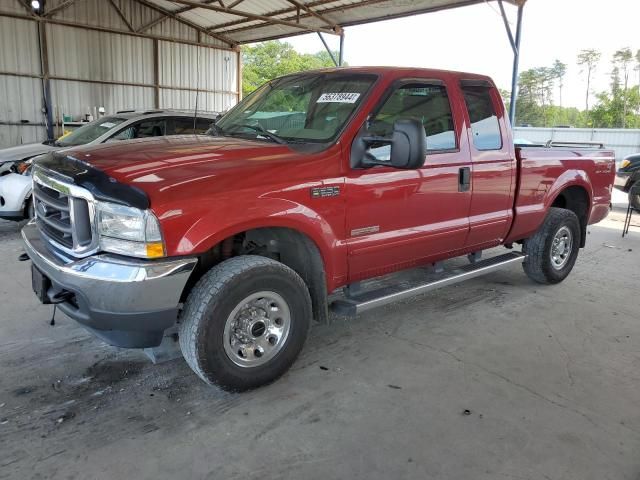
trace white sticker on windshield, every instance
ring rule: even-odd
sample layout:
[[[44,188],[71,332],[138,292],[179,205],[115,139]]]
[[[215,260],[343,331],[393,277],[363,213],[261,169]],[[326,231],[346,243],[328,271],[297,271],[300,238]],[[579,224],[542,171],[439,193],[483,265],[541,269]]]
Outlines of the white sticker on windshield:
[[[104,128],[109,129],[115,126],[117,124],[109,122],[105,122],[105,123],[100,124],[100,127]]]
[[[355,103],[359,97],[361,93],[324,93],[318,98],[317,103]]]

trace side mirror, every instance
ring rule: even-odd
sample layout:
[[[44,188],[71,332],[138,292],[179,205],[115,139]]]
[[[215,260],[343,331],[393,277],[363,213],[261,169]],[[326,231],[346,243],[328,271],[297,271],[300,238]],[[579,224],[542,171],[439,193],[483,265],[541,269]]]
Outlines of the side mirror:
[[[389,137],[371,136],[366,130],[360,133],[352,145],[351,158],[351,165],[355,168],[366,168],[379,165],[390,166],[400,169],[418,169],[424,165],[426,154],[426,138],[423,124],[417,119],[399,119],[394,123],[393,134]],[[379,146],[389,145],[389,160],[382,160],[373,156],[368,150],[372,145]]]

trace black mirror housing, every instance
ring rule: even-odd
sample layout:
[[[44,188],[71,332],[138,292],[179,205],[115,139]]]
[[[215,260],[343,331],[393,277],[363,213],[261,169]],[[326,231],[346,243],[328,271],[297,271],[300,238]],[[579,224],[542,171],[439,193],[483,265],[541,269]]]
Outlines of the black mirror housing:
[[[352,145],[351,158],[351,165],[355,168],[368,168],[374,166],[389,166],[400,169],[418,169],[424,165],[426,154],[426,138],[423,124],[417,119],[399,119],[394,124],[393,134],[389,137],[370,136],[365,129],[358,135]],[[390,161],[378,160],[367,152],[367,148],[372,144],[390,144]]]
[[[426,151],[426,138],[423,124],[419,120],[413,119],[399,119],[394,124],[391,147],[391,163],[394,168],[405,169],[417,169],[422,167],[425,163]]]

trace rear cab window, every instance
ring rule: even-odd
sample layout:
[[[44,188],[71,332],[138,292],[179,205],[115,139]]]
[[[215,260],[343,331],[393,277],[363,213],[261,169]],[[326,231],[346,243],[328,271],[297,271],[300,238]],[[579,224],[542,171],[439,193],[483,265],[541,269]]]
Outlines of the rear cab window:
[[[491,92],[492,88],[489,83],[482,81],[467,81],[463,80],[460,85],[468,112],[471,126],[473,144],[477,150],[481,151],[494,150],[501,150],[503,145],[499,122]]]

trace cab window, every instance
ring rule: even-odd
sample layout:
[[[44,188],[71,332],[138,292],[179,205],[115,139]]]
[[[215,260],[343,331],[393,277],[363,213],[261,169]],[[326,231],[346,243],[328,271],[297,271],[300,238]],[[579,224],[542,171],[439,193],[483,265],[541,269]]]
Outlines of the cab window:
[[[405,84],[395,89],[370,122],[369,130],[375,135],[390,136],[393,131],[393,126],[396,120],[410,118],[419,120],[424,126],[428,153],[456,149],[457,147],[453,116],[447,91],[444,85],[417,82]],[[382,145],[378,147],[372,147],[369,152],[380,160],[388,160],[390,149],[389,145]]]
[[[473,143],[477,150],[500,150],[502,147],[502,139],[498,120],[493,101],[491,97],[491,89],[489,85],[466,85],[463,83],[461,87],[470,118]]]

